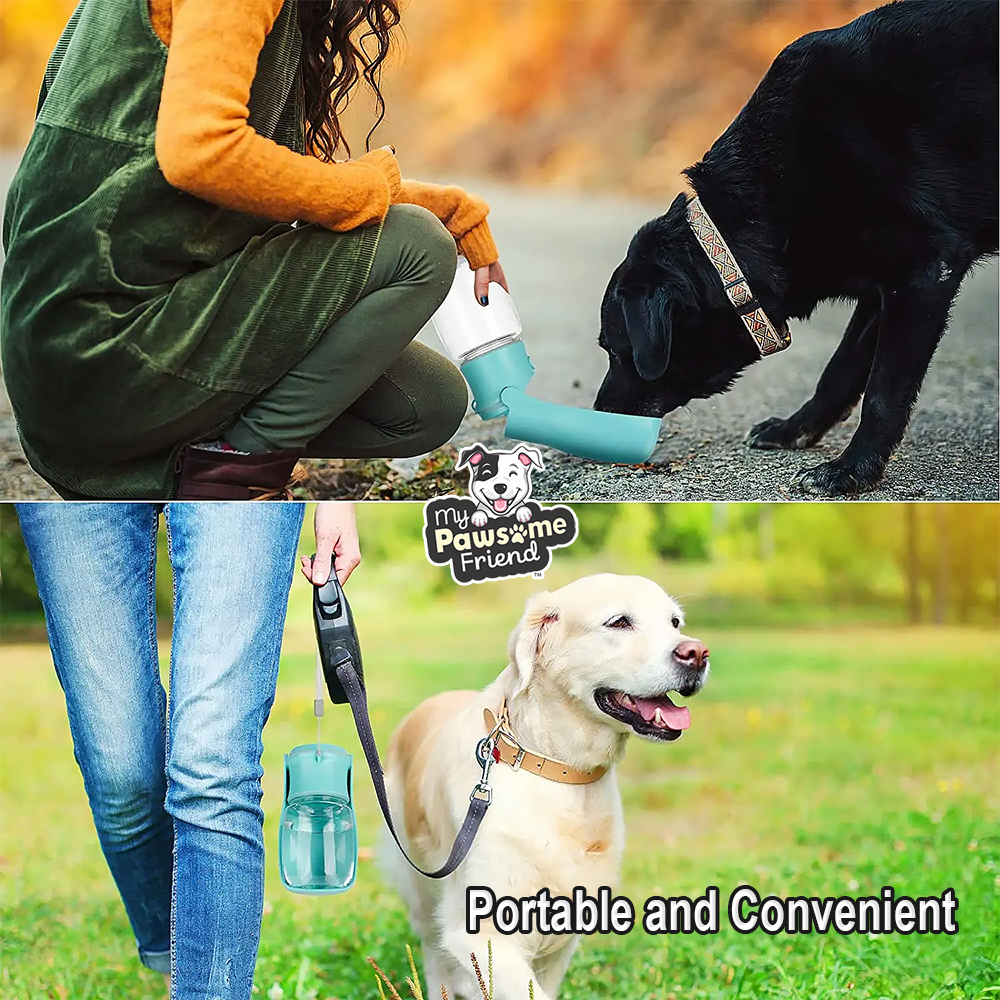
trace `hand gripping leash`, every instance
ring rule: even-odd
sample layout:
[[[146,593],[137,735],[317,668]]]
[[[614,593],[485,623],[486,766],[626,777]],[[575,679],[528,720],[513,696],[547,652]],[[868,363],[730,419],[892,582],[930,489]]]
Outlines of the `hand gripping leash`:
[[[492,742],[497,737],[495,733],[483,740],[477,748],[477,758],[482,767],[482,776],[471,793],[468,811],[447,860],[434,872],[425,871],[411,860],[399,839],[392,822],[382,768],[370,722],[362,666],[361,651],[351,611],[334,568],[332,568],[327,583],[314,588],[314,617],[321,664],[331,700],[336,704],[348,703],[351,708],[359,737],[366,758],[382,813],[389,831],[403,855],[415,870],[429,878],[444,878],[453,872],[466,857],[492,799],[488,778],[494,760]]]

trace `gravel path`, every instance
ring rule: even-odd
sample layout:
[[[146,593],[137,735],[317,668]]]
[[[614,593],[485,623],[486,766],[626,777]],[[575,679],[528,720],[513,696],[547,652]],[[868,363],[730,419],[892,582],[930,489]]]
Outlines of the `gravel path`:
[[[762,500],[801,499],[787,488],[796,470],[837,456],[852,435],[856,418],[831,433],[819,446],[805,453],[753,452],[742,442],[749,426],[769,415],[789,415],[809,394],[847,323],[850,307],[823,305],[809,323],[793,324],[793,346],[787,352],[757,364],[724,396],[697,402],[665,419],[651,468],[607,466],[544,450],[546,470],[534,477],[534,495],[540,499],[651,500]],[[596,345],[599,305],[608,276],[621,259],[633,231],[667,205],[628,199],[520,189],[471,183],[492,205],[491,219],[509,282],[524,324],[524,338],[537,370],[530,393],[557,403],[590,407],[605,370],[604,354]],[[998,500],[998,266],[993,261],[968,278],[956,304],[951,325],[927,377],[904,442],[889,467],[884,487],[866,497],[875,500],[945,499]],[[6,395],[0,395],[0,498],[54,498],[48,486],[31,472],[20,452]],[[470,414],[453,443],[501,443],[503,421],[484,422]],[[0,155],[0,189],[5,191],[17,159]],[[428,329],[420,338],[435,347],[437,338]]]

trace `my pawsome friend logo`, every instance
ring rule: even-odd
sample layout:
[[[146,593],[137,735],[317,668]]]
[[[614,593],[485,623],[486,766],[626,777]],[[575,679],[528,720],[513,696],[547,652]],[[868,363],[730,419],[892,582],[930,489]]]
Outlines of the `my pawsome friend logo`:
[[[530,499],[532,469],[544,469],[538,450],[523,445],[509,451],[494,452],[477,443],[461,452],[456,469],[470,469],[470,498],[451,496],[433,498],[425,504],[424,546],[430,562],[440,565],[450,563],[453,580],[463,585],[520,576],[541,576],[552,560],[551,550],[571,544],[578,535],[576,514],[567,506],[546,507]]]

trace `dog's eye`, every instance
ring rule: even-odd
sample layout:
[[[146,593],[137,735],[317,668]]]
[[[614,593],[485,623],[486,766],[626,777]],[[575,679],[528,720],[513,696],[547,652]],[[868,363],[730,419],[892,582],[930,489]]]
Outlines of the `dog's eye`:
[[[622,615],[608,620],[605,624],[605,627],[617,629],[633,629],[633,622],[629,617]]]
[[[681,625],[681,621],[679,617],[673,616],[671,619],[671,624],[673,628],[678,629]]]

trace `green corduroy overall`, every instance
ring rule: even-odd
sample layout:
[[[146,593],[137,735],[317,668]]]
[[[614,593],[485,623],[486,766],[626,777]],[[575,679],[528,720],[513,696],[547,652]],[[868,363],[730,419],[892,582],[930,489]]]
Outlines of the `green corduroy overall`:
[[[295,365],[334,321],[354,304],[366,281],[379,239],[379,225],[337,234],[316,225],[276,224],[267,219],[220,208],[169,186],[158,168],[153,137],[168,51],[150,24],[147,0],[81,0],[50,59],[32,137],[9,190],[5,212],[0,339],[4,377],[24,450],[32,466],[65,496],[165,499],[175,491],[174,455],[183,442],[213,438],[231,425],[248,403]],[[249,123],[258,133],[301,153],[303,140],[297,1],[286,0],[261,52],[249,100]]]

